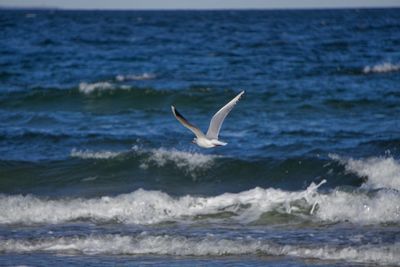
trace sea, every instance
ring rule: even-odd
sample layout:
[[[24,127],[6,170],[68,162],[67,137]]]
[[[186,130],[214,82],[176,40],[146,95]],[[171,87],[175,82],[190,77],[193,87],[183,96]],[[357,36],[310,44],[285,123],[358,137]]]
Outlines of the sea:
[[[390,9],[158,11],[0,10],[0,266],[332,266],[400,266],[400,9]],[[242,90],[244,95],[224,121],[219,137],[227,146],[208,149],[201,148],[191,143],[194,135],[174,118],[170,108],[172,104],[193,124],[206,132],[212,115]]]

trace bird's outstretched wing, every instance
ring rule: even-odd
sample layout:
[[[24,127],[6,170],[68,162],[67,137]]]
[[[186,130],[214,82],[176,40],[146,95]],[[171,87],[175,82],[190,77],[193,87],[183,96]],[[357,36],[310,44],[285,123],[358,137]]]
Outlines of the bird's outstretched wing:
[[[243,95],[244,91],[242,91],[234,98],[217,112],[212,118],[207,132],[206,137],[210,139],[218,139],[219,132],[221,127],[224,120],[228,114],[239,100],[242,95]]]
[[[204,133],[197,127],[187,121],[178,111],[174,106],[171,106],[172,111],[175,117],[182,125],[190,130],[195,134],[197,138],[204,137],[205,137]]]

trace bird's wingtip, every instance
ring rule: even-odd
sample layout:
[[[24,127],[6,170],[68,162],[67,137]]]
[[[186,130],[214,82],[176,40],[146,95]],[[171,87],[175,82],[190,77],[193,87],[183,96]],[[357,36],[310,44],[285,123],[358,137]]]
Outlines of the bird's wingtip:
[[[245,92],[245,90],[243,90],[238,94],[239,98],[242,97],[242,96]]]

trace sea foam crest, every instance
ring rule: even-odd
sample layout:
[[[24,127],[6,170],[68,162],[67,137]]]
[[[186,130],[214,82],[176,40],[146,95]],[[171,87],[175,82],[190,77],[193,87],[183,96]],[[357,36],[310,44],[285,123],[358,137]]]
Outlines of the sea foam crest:
[[[353,158],[344,159],[337,155],[330,155],[332,159],[336,160],[343,164],[348,172],[354,173],[361,177],[367,177],[367,180],[363,186],[364,187],[376,189],[381,188],[390,188],[400,190],[400,162],[392,157],[373,157],[365,159],[351,159]]]
[[[146,169],[150,166],[153,165],[160,167],[166,166],[168,164],[172,164],[178,168],[184,171],[188,174],[196,175],[196,171],[209,169],[213,164],[214,160],[219,156],[213,155],[207,155],[199,153],[194,152],[180,151],[176,149],[168,149],[162,148],[146,150],[140,149],[137,145],[132,148],[136,153],[143,155],[147,155],[143,161],[142,160],[141,168]]]
[[[70,156],[73,157],[84,159],[107,159],[114,158],[120,155],[122,154],[120,152],[102,151],[97,151],[97,152],[86,150],[79,150],[75,148],[74,147],[71,151]]]
[[[0,196],[0,205],[2,209],[0,216],[0,224],[11,224],[20,223],[24,224],[47,223],[60,223],[78,220],[109,221],[117,221],[121,223],[136,224],[153,224],[168,221],[189,221],[200,215],[210,215],[224,213],[229,213],[233,216],[229,219],[245,222],[256,221],[263,212],[274,210],[290,213],[297,210],[299,204],[294,204],[290,207],[293,202],[304,199],[314,204],[314,195],[317,188],[314,184],[308,190],[297,192],[288,192],[277,189],[267,189],[257,188],[239,193],[227,193],[213,197],[195,197],[190,195],[174,198],[165,193],[158,191],[148,191],[140,189],[128,194],[124,194],[113,197],[107,197],[87,199],[78,198],[72,199],[45,199],[32,196],[24,196],[18,195],[8,196],[4,195]]]
[[[101,82],[91,83],[81,82],[79,85],[79,91],[82,93],[86,94],[90,94],[96,91],[102,91],[115,89],[114,85],[108,82]]]
[[[388,62],[385,62],[371,66],[365,66],[363,70],[364,73],[382,73],[398,71],[400,70],[400,64],[395,64]]]
[[[2,209],[0,220],[0,224],[25,224],[50,223],[55,224],[79,220],[88,220],[96,222],[117,222],[127,224],[155,224],[168,221],[172,221],[189,223],[201,217],[205,220],[220,220],[244,223],[250,223],[259,220],[263,214],[273,211],[283,214],[290,214],[311,220],[338,222],[347,221],[362,224],[400,223],[400,193],[395,190],[378,190],[374,192],[347,192],[336,190],[329,193],[320,193],[316,190],[325,182],[318,184],[311,184],[306,190],[293,192],[270,188],[266,189],[256,188],[238,193],[226,193],[218,196],[204,197],[190,196],[172,197],[165,193],[158,191],[148,191],[140,189],[128,194],[124,194],[113,197],[108,197],[85,199],[81,198],[67,199],[46,199],[33,196],[5,195],[0,195],[0,205]]]
[[[194,152],[182,151],[175,149],[157,148],[159,149],[146,149],[135,145],[132,147],[132,151],[120,151],[121,152],[111,151],[99,151],[81,150],[74,148],[70,151],[70,156],[83,159],[112,159],[124,154],[128,155],[133,151],[135,157],[137,155],[140,162],[140,168],[147,169],[150,167],[164,167],[170,164],[175,167],[181,170],[192,177],[196,177],[199,172],[206,170],[212,167],[215,159],[221,157],[217,155],[208,155]]]
[[[146,72],[144,73],[139,75],[131,74],[125,75],[121,75],[121,74],[116,76],[115,79],[120,82],[132,80],[140,81],[141,80],[150,80],[155,78],[156,76],[157,75],[150,73],[146,73]]]
[[[336,190],[326,195],[320,194],[315,198],[318,208],[315,215],[319,220],[335,222],[347,221],[360,224],[400,223],[400,206],[397,204],[400,203],[400,193],[392,190],[380,190],[377,192],[368,194],[364,193],[353,193]]]
[[[100,254],[125,255],[144,255],[148,254],[155,255],[192,256],[222,256],[229,255],[260,254],[278,256],[288,256],[302,258],[315,258],[329,260],[341,260],[361,263],[388,264],[398,265],[400,261],[400,244],[394,244],[390,246],[377,246],[369,245],[340,247],[327,245],[323,246],[310,246],[277,244],[263,240],[257,239],[250,237],[240,237],[231,239],[221,238],[217,236],[191,237],[168,235],[151,235],[144,233],[134,236],[113,234],[66,237],[43,238],[39,240],[29,240],[13,239],[3,240],[0,244],[0,252],[4,253],[51,252],[93,255]]]

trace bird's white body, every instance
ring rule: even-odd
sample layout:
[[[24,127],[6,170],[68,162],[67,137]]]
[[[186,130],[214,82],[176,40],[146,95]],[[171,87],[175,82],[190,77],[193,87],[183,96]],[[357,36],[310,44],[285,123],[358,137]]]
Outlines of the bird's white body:
[[[197,127],[188,122],[176,109],[174,106],[171,106],[172,111],[176,119],[185,127],[192,131],[197,137],[193,139],[193,143],[194,143],[201,147],[206,148],[210,148],[218,146],[225,146],[227,143],[218,140],[218,137],[220,129],[224,120],[228,114],[233,108],[239,100],[242,95],[245,91],[242,91],[234,98],[223,107],[216,113],[215,113],[210,122],[209,128],[206,134],[205,134]]]
[[[193,143],[194,143],[201,147],[206,148],[210,148],[218,146],[225,146],[227,143],[219,141],[220,140],[214,139],[210,139],[202,137],[198,138],[194,138]]]

